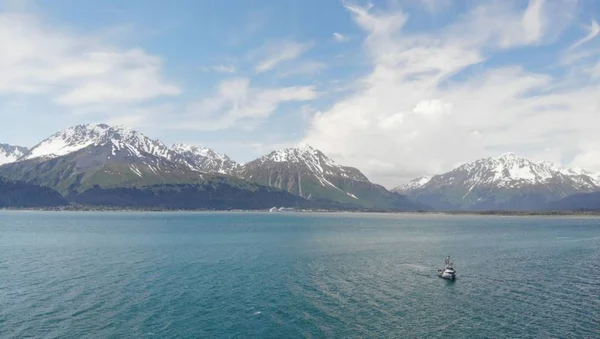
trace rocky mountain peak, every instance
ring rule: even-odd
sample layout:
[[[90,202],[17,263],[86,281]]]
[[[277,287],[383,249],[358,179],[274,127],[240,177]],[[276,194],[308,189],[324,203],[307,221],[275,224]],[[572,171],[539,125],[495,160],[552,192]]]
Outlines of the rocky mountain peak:
[[[399,192],[409,191],[415,188],[421,187],[430,181],[432,177],[430,176],[423,176],[416,178],[403,185],[397,186],[398,187],[392,189],[392,191]]]
[[[197,146],[180,143],[176,143],[171,146],[171,149],[179,153],[185,153],[187,152],[196,154],[202,156],[213,156],[226,157],[226,156],[218,153],[208,148]]]
[[[402,195],[390,192],[383,187],[372,183],[356,168],[340,165],[319,150],[305,143],[301,143],[291,147],[277,150],[241,166],[235,173],[241,178],[264,185],[281,189],[308,199],[325,199],[355,206],[371,207],[376,206],[393,209],[416,208],[422,208]]]
[[[582,192],[592,192],[600,189],[600,182],[598,176],[581,169],[572,169],[548,162],[534,162],[511,153],[506,153],[496,157],[483,158],[460,166],[446,173],[434,176],[429,180],[418,178],[403,186],[399,187],[394,190],[407,194],[433,206],[448,208],[468,209],[472,207],[493,209],[498,208],[532,208],[553,199],[559,199],[567,195]]]
[[[295,146],[275,151],[262,158],[276,162],[293,162],[297,163],[300,162],[311,161],[315,162],[324,161],[333,166],[339,166],[334,161],[330,159],[326,156],[320,151],[316,149],[305,143],[300,143]]]
[[[369,181],[358,169],[351,167],[343,166],[339,164],[320,151],[305,143],[299,143],[296,146],[274,151],[256,160],[258,163],[279,163],[294,164],[294,166],[304,166],[308,168],[309,172],[313,173],[322,179],[325,176],[337,176],[362,181]]]
[[[16,146],[5,144],[0,144],[0,165],[14,162],[26,155],[27,155],[29,151],[27,147]]]
[[[240,165],[225,155],[208,148],[191,145],[176,143],[170,148],[179,155],[178,161],[185,164],[190,168],[197,171],[209,173],[231,174]]]
[[[142,152],[168,158],[170,150],[160,141],[151,139],[139,132],[127,127],[121,126],[110,126],[106,124],[88,124],[86,125],[79,125],[70,127],[62,131],[56,133],[38,144],[31,149],[29,155],[22,160],[44,157],[45,158],[53,158],[72,153],[92,145],[105,145],[112,144],[114,151],[122,150],[126,150],[133,155],[142,156]]]
[[[466,182],[474,184],[495,184],[499,186],[512,186],[541,184],[559,178],[563,179],[568,178],[580,182],[584,185],[598,185],[598,176],[586,171],[579,169],[572,169],[549,162],[543,162],[537,163],[521,157],[516,156],[514,153],[506,153],[497,157],[483,158],[470,163],[465,164],[447,173],[448,174],[452,173],[467,177]]]

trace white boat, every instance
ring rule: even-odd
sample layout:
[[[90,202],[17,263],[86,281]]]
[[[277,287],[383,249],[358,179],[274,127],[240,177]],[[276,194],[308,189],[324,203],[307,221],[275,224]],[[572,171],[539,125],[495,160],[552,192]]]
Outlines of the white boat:
[[[455,278],[456,272],[453,267],[453,262],[450,261],[450,256],[446,256],[448,257],[445,260],[445,268],[443,269],[438,270],[438,276],[445,279],[454,280]]]

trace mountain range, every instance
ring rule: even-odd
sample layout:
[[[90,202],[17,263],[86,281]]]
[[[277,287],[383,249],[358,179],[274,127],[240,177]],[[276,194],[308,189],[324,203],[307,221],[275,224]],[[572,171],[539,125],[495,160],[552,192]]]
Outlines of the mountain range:
[[[592,193],[600,191],[600,176],[581,169],[571,169],[546,162],[536,163],[509,153],[496,157],[480,159],[460,166],[446,173],[416,178],[408,183],[390,190],[369,180],[359,169],[339,164],[319,150],[303,143],[267,154],[245,164],[241,164],[211,149],[192,145],[179,144],[168,146],[139,132],[126,127],[101,124],[90,124],[70,127],[54,134],[30,148],[0,144],[0,175],[4,184],[0,189],[8,201],[22,201],[24,191],[37,189],[57,192],[59,198],[51,204],[67,203],[85,205],[125,207],[204,209],[229,209],[236,208],[261,209],[276,205],[303,208],[323,208],[328,209],[410,211],[425,210],[452,211],[520,210],[577,209],[578,204],[594,210],[596,196]],[[23,188],[18,195],[14,189],[8,193],[7,186]],[[19,197],[11,200],[10,193]]]
[[[75,126],[53,135],[36,145],[17,161],[3,165],[0,169],[1,176],[11,180],[23,181],[52,188],[64,194],[74,191],[80,192],[96,185],[107,187],[138,186],[161,184],[196,183],[203,178],[187,164],[181,156],[157,140],[153,140],[138,132],[125,128],[116,128],[101,124]]]
[[[30,149],[12,147],[6,152],[5,163],[0,168],[0,177],[15,182],[23,182],[53,189],[70,199],[79,203],[109,203],[119,201],[124,204],[119,195],[152,196],[169,196],[171,207],[179,206],[171,201],[184,196],[207,201],[211,207],[244,208],[258,205],[247,202],[260,197],[264,201],[270,201],[269,196],[278,197],[272,201],[297,206],[325,208],[352,209],[418,210],[427,207],[370,182],[358,169],[339,165],[319,151],[305,144],[275,152],[243,165],[210,149],[190,145],[178,144],[168,147],[160,141],[128,128],[111,126],[104,124],[74,126],[48,137]],[[224,191],[232,195],[227,205],[201,196],[202,194],[225,199]],[[110,196],[115,199],[95,199],[91,194]],[[201,207],[182,201],[179,205]],[[190,190],[201,192],[194,195],[189,195]]]
[[[234,171],[235,175],[243,179],[283,190],[307,199],[319,198],[369,208],[396,209],[426,209],[426,206],[412,202],[402,195],[389,191],[382,186],[370,182],[368,178],[356,168],[339,165],[320,151],[313,148],[307,144],[302,143],[294,147],[276,151],[241,166]]]
[[[486,158],[462,165],[446,173],[429,177],[421,177],[414,180],[405,185],[394,188],[393,191],[404,194],[417,201],[428,205],[437,210],[469,210],[473,211],[492,210],[532,210],[549,209],[550,204],[573,194],[594,192],[600,190],[600,176],[594,174],[581,169],[571,169],[546,162],[536,163],[517,156],[511,152],[497,157]]]

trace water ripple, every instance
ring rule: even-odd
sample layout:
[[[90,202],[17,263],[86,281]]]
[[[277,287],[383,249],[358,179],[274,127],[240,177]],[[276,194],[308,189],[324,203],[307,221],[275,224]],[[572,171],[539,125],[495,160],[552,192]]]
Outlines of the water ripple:
[[[600,230],[595,219],[512,218],[508,225],[505,218],[416,217],[405,216],[190,213],[145,214],[141,213],[0,213],[0,337],[91,338],[163,338],[180,337],[241,338],[333,338],[400,337],[529,338],[600,337],[600,284],[595,273],[600,271]],[[434,273],[447,253],[454,255],[459,277],[454,283],[440,279]]]

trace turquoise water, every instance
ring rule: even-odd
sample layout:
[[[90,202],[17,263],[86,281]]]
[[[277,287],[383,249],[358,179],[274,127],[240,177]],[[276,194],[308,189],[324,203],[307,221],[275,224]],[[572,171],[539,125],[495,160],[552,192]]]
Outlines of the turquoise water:
[[[584,218],[416,216],[339,214],[242,213],[96,213],[0,212],[0,337],[87,338],[435,338],[448,337],[475,338],[600,338],[600,219]],[[452,257],[458,274],[455,283],[438,278],[435,273],[449,253]]]

